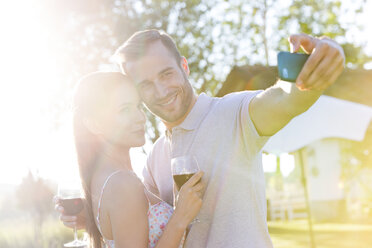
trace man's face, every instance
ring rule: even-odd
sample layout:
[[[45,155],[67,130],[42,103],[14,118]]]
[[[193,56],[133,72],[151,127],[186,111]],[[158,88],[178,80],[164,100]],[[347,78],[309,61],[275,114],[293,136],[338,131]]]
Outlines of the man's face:
[[[187,78],[188,76],[188,69],[186,60],[178,61],[175,58],[163,44],[161,41],[156,41],[148,47],[145,55],[136,61],[126,63],[126,71],[136,84],[140,97],[151,112],[167,122],[175,122],[185,116],[191,104],[194,95],[193,90]]]

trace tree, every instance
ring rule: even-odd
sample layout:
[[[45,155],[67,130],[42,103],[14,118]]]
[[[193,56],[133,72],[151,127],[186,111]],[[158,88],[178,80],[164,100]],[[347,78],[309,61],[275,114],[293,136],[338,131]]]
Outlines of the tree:
[[[191,72],[190,78],[197,93],[206,92],[214,96],[222,86],[222,82],[233,66],[256,63],[263,64],[272,64],[277,50],[288,50],[287,36],[295,32],[303,32],[315,35],[326,35],[337,40],[343,45],[349,67],[359,67],[371,59],[363,51],[361,47],[343,39],[353,23],[340,24],[339,20],[344,14],[344,6],[341,1],[319,0],[312,0],[304,2],[300,0],[292,0],[285,9],[279,7],[284,5],[282,0],[262,0],[253,2],[238,0],[231,1],[219,0],[166,1],[156,0],[119,0],[97,1],[80,0],[78,1],[51,1],[41,7],[49,33],[50,49],[57,61],[58,73],[53,81],[61,85],[60,91],[56,94],[55,101],[47,112],[55,113],[57,121],[60,113],[66,110],[69,105],[71,88],[79,77],[89,72],[104,68],[113,63],[111,56],[117,47],[136,31],[151,28],[163,29],[174,38],[181,52],[188,60]],[[150,140],[155,141],[160,135],[158,128],[159,120],[148,113],[149,120],[148,133]],[[353,4],[352,15],[362,12],[365,0],[355,0]]]
[[[340,23],[341,17],[347,16],[354,20],[356,14],[361,14],[363,11],[363,7],[366,1],[364,0],[349,1],[348,3],[344,1],[324,0],[314,0],[306,1],[306,5],[302,0],[293,0],[286,12],[279,16],[278,34],[281,38],[279,44],[278,49],[288,49],[288,42],[286,38],[293,32],[304,33],[311,34],[315,36],[327,36],[339,42],[342,46],[345,52],[347,66],[352,68],[361,67],[367,62],[372,61],[372,57],[365,54],[361,46],[354,43],[358,40],[347,41],[345,37],[349,30],[355,28],[355,21]],[[362,27],[356,26],[357,29],[362,30]]]
[[[51,106],[48,112],[56,112],[55,119],[59,118],[58,113],[67,109],[70,89],[79,77],[104,65],[112,62],[110,57],[118,46],[128,38],[134,31],[152,28],[164,30],[174,38],[182,54],[188,58],[191,73],[191,80],[198,92],[205,91],[213,95],[217,92],[224,77],[232,66],[238,62],[249,63],[245,52],[241,52],[240,41],[247,38],[250,32],[240,32],[247,29],[249,12],[247,8],[242,8],[242,1],[237,1],[229,3],[221,0],[207,1],[188,1],[184,2],[168,1],[110,1],[102,2],[96,1],[83,1],[63,3],[56,1],[44,7],[48,14],[44,17],[49,23],[48,30],[54,30],[50,36],[51,51],[54,51],[58,66],[58,82],[61,86],[61,92],[65,92],[56,97],[56,103]],[[158,121],[155,117],[148,115],[151,125],[148,132],[153,142],[159,137]],[[210,13],[231,13],[227,18],[218,18]]]
[[[35,177],[30,170],[28,174],[25,178],[24,177],[21,183],[18,187],[16,193],[19,208],[29,213],[33,220],[35,225],[35,242],[40,241],[41,237],[40,232],[42,225],[44,222],[47,215],[53,211],[52,204],[53,192],[43,179]]]

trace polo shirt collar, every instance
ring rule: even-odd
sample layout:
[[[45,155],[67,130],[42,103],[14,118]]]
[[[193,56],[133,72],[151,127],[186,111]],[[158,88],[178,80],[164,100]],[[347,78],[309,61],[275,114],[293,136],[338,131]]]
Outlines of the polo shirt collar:
[[[193,107],[185,119],[178,127],[179,127],[186,130],[193,130],[197,128],[208,112],[209,110],[210,105],[212,102],[212,98],[208,96],[204,93],[201,93],[198,97]]]

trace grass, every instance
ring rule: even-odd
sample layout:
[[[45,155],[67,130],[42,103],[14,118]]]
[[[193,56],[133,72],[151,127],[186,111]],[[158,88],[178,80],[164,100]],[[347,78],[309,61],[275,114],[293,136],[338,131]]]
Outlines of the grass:
[[[2,220],[0,223],[0,247],[3,248],[57,248],[63,247],[63,244],[73,240],[73,233],[71,229],[65,228],[62,224],[56,217],[52,217],[48,218],[41,228],[32,224],[31,219],[24,217],[14,219]],[[34,235],[36,231],[39,235]]]
[[[28,218],[22,217],[5,220],[0,221],[0,248],[58,248],[63,247],[63,244],[73,239],[73,234],[71,229],[65,228],[56,216],[50,216],[41,229],[40,233],[35,240],[35,227]],[[366,248],[372,247],[372,221],[366,224],[345,222],[341,223],[324,222],[322,223],[315,223],[313,227],[315,235],[316,248]],[[294,221],[281,221],[269,222],[269,231],[275,248],[295,248],[310,247],[310,241],[308,229],[308,224],[306,220],[296,220]]]
[[[315,242],[317,248],[367,248],[372,247],[372,224],[344,223],[333,223],[328,222],[324,223],[314,223],[313,227]],[[275,248],[307,247],[311,247],[310,242],[308,223],[306,220],[298,220],[294,221],[281,221],[269,222],[269,231]]]

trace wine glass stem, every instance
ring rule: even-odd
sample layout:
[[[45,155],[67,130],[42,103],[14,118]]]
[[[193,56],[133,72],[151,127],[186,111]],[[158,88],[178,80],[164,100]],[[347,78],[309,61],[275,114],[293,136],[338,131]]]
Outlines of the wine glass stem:
[[[75,225],[74,230],[74,241],[77,241],[78,239],[77,233],[77,229]]]

